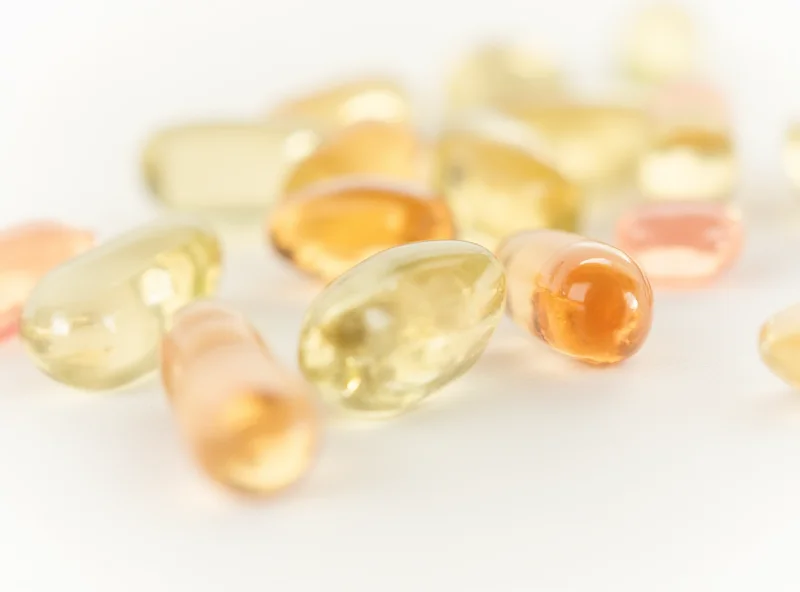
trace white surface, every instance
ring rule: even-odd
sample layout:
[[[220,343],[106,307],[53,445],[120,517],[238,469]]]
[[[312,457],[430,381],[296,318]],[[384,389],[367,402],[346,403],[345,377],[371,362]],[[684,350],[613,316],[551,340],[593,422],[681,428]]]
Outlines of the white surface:
[[[800,299],[800,222],[780,176],[779,141],[785,120],[797,105],[800,4],[779,0],[696,0],[690,4],[708,28],[709,61],[733,99],[746,167],[742,198],[749,206],[751,231],[744,261],[715,290],[657,294],[656,319],[648,344],[637,357],[617,369],[591,370],[553,356],[506,323],[475,370],[416,413],[371,429],[331,426],[317,469],[300,488],[274,501],[252,504],[222,493],[196,473],[174,434],[166,404],[154,383],[126,393],[93,396],[61,387],[37,373],[15,343],[0,347],[0,591],[349,590],[438,590],[628,592],[798,590],[797,554],[800,536],[800,398],[762,368],[755,350],[758,326],[769,313]],[[477,33],[511,31],[561,51],[571,70],[583,75],[609,65],[615,32],[634,1],[594,0],[464,2],[324,0],[310,1],[85,0],[4,3],[0,25],[0,209],[3,224],[45,214],[102,229],[103,236],[156,215],[138,182],[136,163],[140,143],[153,127],[176,118],[255,115],[284,93],[351,71],[391,65],[419,91],[435,97],[435,82],[451,57]],[[223,296],[246,308],[286,363],[293,364],[297,327],[312,288],[256,246],[231,252]]]

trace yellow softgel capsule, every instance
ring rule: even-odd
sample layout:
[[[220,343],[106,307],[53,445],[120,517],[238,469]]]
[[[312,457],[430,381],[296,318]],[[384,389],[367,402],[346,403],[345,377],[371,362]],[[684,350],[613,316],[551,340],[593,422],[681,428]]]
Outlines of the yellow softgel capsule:
[[[387,250],[356,266],[328,286],[311,305],[304,319],[299,342],[299,365],[306,378],[316,385],[328,401],[348,411],[379,416],[397,414],[416,404],[468,370],[483,352],[502,314],[506,287],[502,266],[490,252],[472,243],[448,240],[416,243]]]
[[[88,389],[108,389],[123,386],[156,369],[158,347],[161,336],[171,326],[173,314],[190,301],[211,294],[217,286],[221,262],[220,245],[215,235],[203,226],[187,222],[155,223],[130,231],[65,263],[48,273],[38,284],[27,300],[22,315],[20,333],[27,350],[39,368],[54,379],[67,385]]]
[[[529,125],[548,145],[554,164],[567,178],[581,185],[591,187],[601,187],[623,182],[634,177],[638,160],[650,143],[653,129],[650,116],[642,109],[623,106],[561,103],[545,105],[509,105],[505,112]]]
[[[344,127],[360,121],[373,120],[392,122],[408,122],[411,118],[411,103],[407,93],[400,84],[386,78],[375,77],[347,81],[291,98],[275,107],[270,115],[270,119],[289,118],[315,122],[326,127]]]
[[[784,140],[783,153],[783,165],[785,173],[791,184],[796,190],[800,190],[800,124],[794,124],[789,127],[786,133]]]
[[[800,305],[795,305],[773,315],[762,326],[759,338],[759,349],[762,360],[773,373],[790,385],[796,388],[800,388]]]
[[[456,119],[442,133],[436,152],[433,179],[435,190],[445,197],[453,213],[460,237],[477,242],[492,250],[502,238],[521,230],[532,228],[556,228],[575,231],[580,211],[579,189],[550,164],[538,138],[525,126],[511,119],[487,112],[471,112]]]
[[[212,210],[222,212],[245,213],[263,211],[271,206],[279,194],[286,176],[296,163],[309,154],[319,143],[321,136],[318,130],[287,121],[264,124],[232,123],[213,123],[181,126],[163,130],[151,138],[144,151],[142,165],[144,178],[152,194],[167,205],[181,210]]]
[[[420,182],[425,180],[426,160],[427,154],[414,130],[407,125],[375,121],[364,121],[345,128],[331,136],[314,151],[296,165],[285,181],[282,192],[283,197],[317,182],[350,175],[373,175],[392,180]]]
[[[548,100],[563,93],[561,73],[552,59],[542,52],[516,44],[488,43],[476,48],[465,56],[455,68],[449,81],[448,100],[450,109],[459,110],[501,105],[511,100],[522,100],[529,101]]]

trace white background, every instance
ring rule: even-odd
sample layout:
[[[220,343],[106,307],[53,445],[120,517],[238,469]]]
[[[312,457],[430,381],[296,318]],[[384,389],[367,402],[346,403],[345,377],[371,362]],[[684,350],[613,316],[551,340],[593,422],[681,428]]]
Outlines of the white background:
[[[196,472],[177,439],[162,394],[154,382],[120,394],[85,394],[54,384],[34,370],[16,342],[0,347],[0,591],[73,591],[343,590],[628,591],[796,591],[800,586],[800,398],[760,365],[756,347],[758,327],[771,312],[800,300],[800,215],[780,173],[779,149],[783,127],[800,104],[800,3],[788,0],[696,0],[688,5],[704,29],[708,69],[730,95],[744,164],[741,198],[748,213],[749,240],[743,261],[723,283],[711,290],[656,294],[656,318],[648,345],[630,362],[609,370],[586,369],[551,354],[505,322],[477,368],[414,414],[366,429],[331,425],[316,469],[300,487],[273,501],[247,502],[226,494]],[[137,163],[141,143],[156,126],[181,119],[256,116],[284,95],[351,73],[386,71],[402,76],[421,99],[435,100],[447,65],[474,39],[506,33],[554,50],[575,80],[601,82],[611,74],[614,44],[625,17],[642,2],[615,0],[511,1],[225,0],[91,0],[15,2],[0,0],[0,220],[4,225],[45,215],[96,229],[105,237],[157,214],[139,182]],[[246,309],[285,362],[293,365],[298,324],[314,288],[256,244],[231,249],[223,296]]]

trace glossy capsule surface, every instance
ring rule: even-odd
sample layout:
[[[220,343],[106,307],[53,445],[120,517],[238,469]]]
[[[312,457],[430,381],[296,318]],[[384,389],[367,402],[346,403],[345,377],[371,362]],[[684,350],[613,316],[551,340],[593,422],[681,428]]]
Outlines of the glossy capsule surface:
[[[158,361],[157,351],[162,334],[171,327],[174,313],[192,300],[210,295],[217,286],[221,260],[220,246],[215,235],[201,225],[185,222],[165,222],[142,227],[123,234],[59,266],[42,278],[28,298],[21,319],[21,336],[29,353],[38,367],[54,379],[70,386],[88,389],[108,389],[123,386],[154,370]]]
[[[71,227],[57,222],[42,220],[17,225],[0,232],[0,342],[17,334],[21,312],[26,299],[37,283],[50,269],[87,250],[94,244],[94,234],[86,230]]]
[[[762,327],[759,337],[759,349],[762,360],[772,372],[788,384],[796,388],[800,388],[800,305],[795,304],[771,316]]]
[[[474,113],[457,119],[443,133],[437,146],[433,175],[435,190],[446,198],[453,214],[460,237],[493,249],[501,239],[520,230],[545,227],[575,231],[580,215],[579,189],[562,175],[548,162],[536,137],[523,125],[516,121],[485,113]]]
[[[289,118],[310,121],[328,128],[344,127],[365,120],[375,120],[393,122],[408,122],[411,118],[411,103],[406,91],[401,85],[389,79],[376,77],[347,81],[290,98],[273,109],[269,119]]]
[[[407,125],[375,121],[365,121],[351,125],[333,134],[314,151],[296,165],[288,176],[283,186],[282,195],[286,196],[317,182],[353,175],[370,175],[383,177],[389,180],[420,182],[424,180],[426,164],[426,154],[414,130]]]
[[[151,138],[144,151],[142,167],[145,180],[152,194],[167,205],[181,210],[211,210],[223,212],[255,212],[267,210],[278,197],[287,174],[295,164],[310,153],[320,141],[321,134],[313,128],[286,121],[267,124],[219,123],[189,125],[163,130]]]
[[[273,357],[257,332],[239,312],[217,303],[204,301],[190,304],[175,315],[173,328],[163,337],[160,365],[162,380],[182,433],[198,462],[212,479],[235,490],[262,495],[278,491],[294,483],[305,474],[315,455],[318,440],[319,424],[310,386],[286,371]]]
[[[327,280],[333,279],[357,263],[382,250],[395,246],[417,241],[454,238],[454,229],[449,210],[443,200],[416,187],[390,184],[381,179],[359,178],[348,178],[314,185],[302,193],[289,197],[274,210],[267,223],[269,239],[276,250],[303,271]]]
[[[612,364],[627,359],[641,348],[649,332],[652,320],[652,290],[647,278],[637,264],[625,253],[611,246],[571,233],[553,230],[535,230],[520,233],[509,238],[498,248],[498,256],[506,268],[509,284],[508,311],[514,321],[555,349],[576,359],[593,364]]]
[[[302,327],[299,344],[299,364],[306,378],[316,385],[327,400],[345,410],[363,414],[392,415],[408,409],[468,370],[484,350],[502,314],[506,285],[502,267],[490,252],[475,244],[459,241],[429,241],[393,248],[378,254],[350,270],[328,286],[309,307]]]

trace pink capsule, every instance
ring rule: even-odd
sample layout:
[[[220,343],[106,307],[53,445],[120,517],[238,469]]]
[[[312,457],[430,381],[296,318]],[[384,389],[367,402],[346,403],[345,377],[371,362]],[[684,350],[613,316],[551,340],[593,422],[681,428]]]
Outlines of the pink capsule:
[[[15,226],[0,232],[0,341],[7,339],[17,333],[20,314],[26,298],[41,277],[54,267],[88,249],[94,244],[94,236],[91,232],[71,227],[53,221],[34,221]]]
[[[620,219],[617,230],[617,246],[632,256],[642,267],[653,284],[671,287],[691,287],[710,283],[731,267],[741,253],[744,232],[739,211],[729,205],[717,203],[689,202],[661,202],[642,204],[631,210]]]

